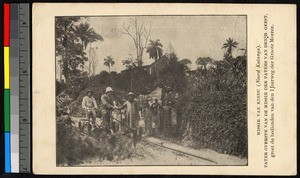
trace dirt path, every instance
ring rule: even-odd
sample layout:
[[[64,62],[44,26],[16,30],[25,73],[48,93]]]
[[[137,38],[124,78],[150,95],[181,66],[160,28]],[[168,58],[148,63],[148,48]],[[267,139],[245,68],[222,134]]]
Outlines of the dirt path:
[[[99,160],[99,158],[94,158],[85,160],[84,166],[93,165],[214,165],[214,163],[201,159],[196,158],[163,148],[162,148],[141,142],[137,145],[135,152],[135,153],[132,158],[124,160],[117,162],[113,162],[105,160]]]
[[[189,148],[176,144],[167,141],[163,141],[153,137],[143,138],[146,142],[141,141],[136,145],[138,146],[134,149],[134,153],[130,159],[127,159],[116,162],[116,161],[101,160],[99,157],[88,158],[84,160],[83,166],[109,165],[171,165],[246,165],[248,160],[229,155],[221,154],[209,149],[197,150]],[[81,118],[72,118],[76,126]],[[180,153],[180,151],[189,153],[191,155]],[[163,147],[157,146],[163,142]],[[179,151],[173,151],[177,149]],[[194,154],[196,156],[190,156]]]

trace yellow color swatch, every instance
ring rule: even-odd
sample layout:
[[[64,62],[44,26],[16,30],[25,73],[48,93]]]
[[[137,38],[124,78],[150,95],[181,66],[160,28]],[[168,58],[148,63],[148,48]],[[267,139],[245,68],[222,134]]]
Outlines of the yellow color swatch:
[[[9,56],[10,51],[9,47],[4,47],[4,88],[6,89],[10,89],[10,54]]]

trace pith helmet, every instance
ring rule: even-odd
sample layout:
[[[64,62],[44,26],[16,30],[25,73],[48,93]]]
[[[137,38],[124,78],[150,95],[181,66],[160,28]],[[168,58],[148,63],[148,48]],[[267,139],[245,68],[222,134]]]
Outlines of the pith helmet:
[[[106,89],[106,93],[113,92],[114,91],[111,87],[107,87]]]
[[[129,92],[128,95],[129,97],[130,95],[134,96],[134,93],[133,92]]]

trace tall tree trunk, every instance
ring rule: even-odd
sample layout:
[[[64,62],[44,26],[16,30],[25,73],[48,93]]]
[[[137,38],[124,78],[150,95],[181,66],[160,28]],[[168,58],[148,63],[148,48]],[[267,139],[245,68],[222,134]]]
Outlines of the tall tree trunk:
[[[89,76],[91,76],[91,62],[89,60],[89,70],[88,73],[89,71]]]
[[[96,65],[94,63],[92,66],[92,75],[94,76],[95,75],[95,71]]]
[[[59,71],[60,75],[59,73],[60,77],[60,81],[62,81],[62,62],[59,62]]]
[[[157,52],[155,59],[155,75],[158,76],[157,65],[157,61],[159,58],[159,54],[157,48],[156,50],[156,54]]]
[[[155,69],[154,70],[155,76],[158,76],[157,69],[157,59],[155,59],[155,64],[154,65]]]
[[[132,93],[133,89],[133,70],[131,70],[131,85],[130,89],[132,90],[130,90]]]
[[[142,60],[140,54],[137,59],[137,63],[138,67],[142,67]]]
[[[63,65],[62,74],[63,74],[65,78],[65,79],[66,84],[69,78],[69,71],[67,61],[63,61]]]

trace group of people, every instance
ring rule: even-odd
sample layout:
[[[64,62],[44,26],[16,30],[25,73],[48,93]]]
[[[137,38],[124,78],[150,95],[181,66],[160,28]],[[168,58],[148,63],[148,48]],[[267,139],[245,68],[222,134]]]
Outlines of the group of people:
[[[131,92],[127,95],[126,101],[122,103],[117,102],[114,98],[114,91],[111,87],[107,87],[105,93],[101,96],[99,108],[98,107],[96,100],[93,96],[94,91],[88,90],[85,96],[82,101],[82,108],[85,110],[87,119],[91,119],[94,124],[96,123],[96,111],[98,108],[101,112],[101,118],[102,122],[106,122],[109,128],[111,128],[114,132],[119,131],[125,132],[129,130],[136,129],[141,129],[143,133],[152,134],[161,133],[166,134],[170,134],[172,122],[171,114],[172,116],[171,104],[170,102],[166,102],[163,107],[156,98],[153,103],[149,100],[143,100],[143,101],[135,99],[135,94]]]
[[[99,108],[98,107],[96,100],[93,96],[94,91],[90,90],[87,91],[85,96],[82,101],[82,107],[86,113],[86,118],[91,120],[94,125],[96,122],[96,109],[100,109],[101,113],[101,117],[102,121],[107,123],[109,128],[114,131],[118,130],[122,130],[124,131],[129,129],[133,129],[137,128],[141,117],[140,109],[133,93],[132,92],[128,93],[127,100],[123,104],[119,105],[117,103],[114,99],[114,91],[111,87],[107,87],[105,93],[101,97]],[[122,118],[121,110],[125,110],[125,119]],[[117,129],[115,125],[119,126]]]

